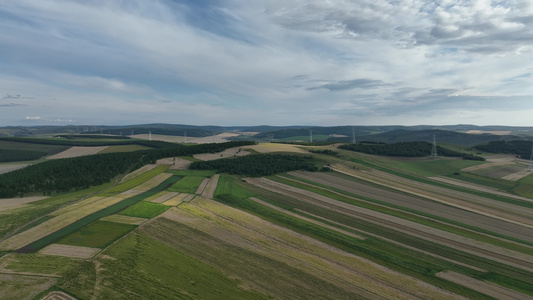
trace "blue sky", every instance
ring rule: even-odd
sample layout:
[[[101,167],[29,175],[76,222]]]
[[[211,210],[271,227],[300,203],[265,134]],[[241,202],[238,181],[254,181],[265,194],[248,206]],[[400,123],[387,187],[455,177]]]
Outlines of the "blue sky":
[[[153,0],[104,1],[0,0],[0,125],[136,124],[161,122],[200,125],[377,125],[460,124],[533,126],[533,3],[529,0],[501,1],[479,0],[475,1],[461,0],[424,1],[414,0],[379,1],[371,0],[347,1],[277,0],[265,1],[187,1]]]

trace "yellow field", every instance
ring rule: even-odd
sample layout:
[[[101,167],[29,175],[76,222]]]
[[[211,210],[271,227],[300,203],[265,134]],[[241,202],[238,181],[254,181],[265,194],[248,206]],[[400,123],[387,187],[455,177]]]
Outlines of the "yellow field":
[[[282,152],[290,152],[303,153],[307,153],[307,151],[302,149],[301,150],[302,146],[293,145],[289,144],[267,143],[261,143],[259,144],[247,147],[245,148],[249,148],[261,153]]]
[[[172,208],[161,216],[194,228],[224,241],[297,268],[304,272],[316,275],[325,280],[344,289],[351,291],[370,291],[375,297],[387,299],[440,299],[461,298],[420,281],[389,269],[357,256],[345,252],[295,232],[268,222],[244,212],[207,199],[197,198],[190,203],[184,203],[178,208]]]
[[[51,215],[55,217],[45,222],[0,242],[0,250],[15,250],[44,237],[84,217],[121,201],[130,196],[126,195],[117,195],[110,197],[92,197],[65,207],[54,212]]]
[[[120,182],[118,183],[123,183],[136,177],[155,168],[158,165],[154,164],[150,164],[142,167],[124,176]]]
[[[135,190],[140,191],[147,191],[157,186],[163,182],[167,179],[173,175],[170,173],[162,173],[157,175],[151,179],[136,187],[135,186]]]
[[[134,225],[140,225],[145,222],[148,221],[144,218],[140,218],[115,214],[113,215],[107,216],[100,219],[100,220],[105,221],[118,223]]]

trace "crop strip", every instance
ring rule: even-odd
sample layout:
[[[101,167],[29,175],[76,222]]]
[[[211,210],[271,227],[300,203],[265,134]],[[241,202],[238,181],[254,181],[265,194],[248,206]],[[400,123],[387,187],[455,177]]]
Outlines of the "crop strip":
[[[123,200],[119,202],[84,217],[52,233],[23,247],[16,250],[19,253],[29,253],[37,251],[50,244],[78,230],[92,222],[109,215],[114,214],[143,200],[144,199],[158,192],[158,187],[154,187],[155,191],[149,191]],[[165,185],[164,181],[161,185]]]

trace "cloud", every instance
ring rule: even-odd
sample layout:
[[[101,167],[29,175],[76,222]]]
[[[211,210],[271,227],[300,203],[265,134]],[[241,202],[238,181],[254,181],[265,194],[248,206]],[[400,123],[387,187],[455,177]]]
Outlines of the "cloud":
[[[447,47],[456,47],[464,51],[492,53],[524,51],[531,51],[533,42],[533,4],[527,0],[503,1],[478,0],[466,1],[453,0],[447,1],[412,1],[408,0],[390,1],[373,1],[369,0],[353,1],[322,1],[285,0],[272,2],[268,11],[274,21],[286,28],[302,31],[327,33],[337,37],[359,40],[384,40],[396,46],[406,48],[427,45],[437,45]]]
[[[315,87],[307,88],[307,90],[326,89],[332,91],[350,90],[355,89],[370,89],[386,85],[389,85],[380,80],[364,79],[357,79],[353,80],[343,81],[338,81],[334,83],[330,83],[322,85]]]
[[[39,120],[42,118],[39,116],[26,116],[25,119],[28,120]]]
[[[0,104],[0,107],[13,107],[22,106],[26,106],[26,105],[18,103],[9,103],[5,104]]]
[[[387,119],[413,122],[439,116],[452,122],[460,116],[477,116],[476,111],[500,110],[499,102],[511,101],[510,108],[523,115],[522,107],[529,107],[528,96],[533,94],[533,78],[527,61],[533,61],[533,9],[529,0],[504,1],[474,0],[410,1],[279,0],[265,1],[226,0],[217,1],[113,0],[108,1],[20,0],[6,2],[0,8],[2,32],[0,37],[0,89],[6,93],[4,108],[18,103],[27,107],[0,112],[0,123],[9,124],[30,116],[41,116],[40,123],[59,119],[93,123],[160,122],[202,124],[224,123],[305,124],[380,122]]]

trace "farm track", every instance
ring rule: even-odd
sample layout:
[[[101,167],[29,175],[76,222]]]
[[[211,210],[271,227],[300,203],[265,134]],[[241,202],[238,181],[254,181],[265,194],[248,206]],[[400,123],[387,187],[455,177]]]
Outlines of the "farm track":
[[[335,166],[334,170],[344,174],[411,194],[466,210],[526,227],[528,227],[527,231],[531,232],[533,225],[533,209],[514,205],[478,196],[415,181],[407,179],[384,172],[374,170],[370,172],[362,171],[355,171],[345,167],[339,166]],[[531,236],[527,241],[533,241]]]
[[[533,272],[533,257],[525,254],[477,241],[423,225],[392,216],[355,206],[342,202],[308,191],[296,188],[266,179],[266,178],[253,179],[247,178],[246,181],[255,186],[271,191],[314,205],[353,217],[359,218],[378,225],[402,232],[428,240],[444,246],[451,247],[466,252],[516,267],[522,269]]]
[[[195,213],[196,217],[174,209],[165,212],[161,217],[168,217],[174,220],[199,229],[217,238],[221,238],[225,241],[282,262],[324,279],[340,287],[361,293],[362,296],[372,299],[422,299],[441,298],[434,295],[443,292],[427,284],[410,277],[396,277],[400,274],[359,257],[339,250],[330,246],[252,216],[244,216],[244,212],[234,212],[228,213],[231,208],[217,209],[213,206],[222,206],[218,203],[210,204],[205,198],[201,203],[193,202],[182,208],[194,206],[203,213]],[[428,294],[421,292],[424,288],[433,291]],[[449,294],[445,297],[441,294],[444,299],[453,296]],[[202,221],[199,217],[208,218]]]
[[[350,193],[356,196],[361,196],[408,208],[417,211],[469,225],[500,234],[528,241],[533,242],[533,231],[517,224],[494,218],[467,210],[426,199],[419,196],[414,196],[384,189],[360,183],[327,173],[317,173],[298,171],[288,173],[299,178],[311,181]]]

